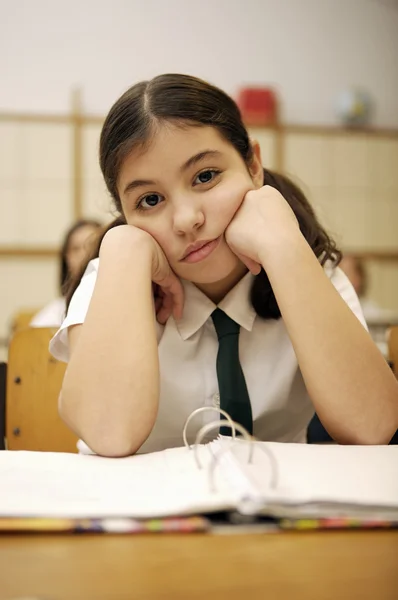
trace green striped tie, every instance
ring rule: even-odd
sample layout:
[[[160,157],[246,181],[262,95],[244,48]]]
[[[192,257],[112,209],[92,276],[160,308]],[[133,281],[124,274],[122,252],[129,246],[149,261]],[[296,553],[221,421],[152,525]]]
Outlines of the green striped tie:
[[[228,413],[234,421],[240,424],[251,434],[253,433],[253,425],[251,405],[249,396],[243,372],[240,364],[239,355],[239,336],[240,326],[220,309],[217,308],[212,314],[213,321],[219,341],[219,347],[217,357],[217,373],[220,397],[220,407]],[[222,435],[231,435],[231,430],[224,426],[220,431]]]

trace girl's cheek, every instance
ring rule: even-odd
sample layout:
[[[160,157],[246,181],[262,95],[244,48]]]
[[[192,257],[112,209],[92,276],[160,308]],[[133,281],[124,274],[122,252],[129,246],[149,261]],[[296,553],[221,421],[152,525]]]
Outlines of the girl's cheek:
[[[159,229],[153,226],[146,226],[145,229],[142,227],[148,234],[152,236],[159,245],[167,257],[169,257],[169,253],[170,239],[170,232],[168,228],[163,228]]]
[[[149,218],[147,222],[141,222],[135,219],[127,220],[128,224],[136,227],[147,233],[152,236],[155,240],[164,250],[164,241],[167,245],[167,234],[161,231],[159,232],[153,223],[149,223]]]
[[[219,209],[219,212],[225,215],[228,215],[232,218],[239,208],[243,201],[246,194],[250,188],[246,185],[242,185],[238,186],[240,187],[231,185],[221,191],[220,191],[219,195],[214,197],[214,201],[216,205]]]

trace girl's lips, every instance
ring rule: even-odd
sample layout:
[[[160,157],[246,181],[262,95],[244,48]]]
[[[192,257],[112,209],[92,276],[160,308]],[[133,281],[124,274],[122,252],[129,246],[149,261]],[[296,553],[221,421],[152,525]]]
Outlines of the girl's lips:
[[[182,260],[182,262],[192,263],[196,263],[201,261],[208,257],[218,245],[221,237],[216,238],[216,239],[209,242],[205,244],[197,250],[192,251],[186,256]]]

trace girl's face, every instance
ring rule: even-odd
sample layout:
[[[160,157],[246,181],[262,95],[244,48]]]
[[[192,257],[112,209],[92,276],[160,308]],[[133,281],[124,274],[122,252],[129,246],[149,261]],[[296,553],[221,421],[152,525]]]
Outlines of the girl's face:
[[[87,224],[80,227],[73,233],[69,241],[67,251],[65,256],[69,272],[72,277],[74,277],[78,274],[83,263],[85,261],[90,250],[91,245],[95,239],[95,235],[98,229],[95,225]]]
[[[160,127],[150,145],[144,149],[134,150],[123,163],[118,180],[118,189],[127,223],[146,231],[158,242],[177,276],[203,286],[231,278],[235,272],[238,281],[246,270],[226,243],[224,233],[240,206],[247,192],[263,186],[263,173],[258,145],[254,145],[255,155],[249,170],[236,149],[221,136],[215,128],[204,126],[192,126],[180,127],[167,123]]]

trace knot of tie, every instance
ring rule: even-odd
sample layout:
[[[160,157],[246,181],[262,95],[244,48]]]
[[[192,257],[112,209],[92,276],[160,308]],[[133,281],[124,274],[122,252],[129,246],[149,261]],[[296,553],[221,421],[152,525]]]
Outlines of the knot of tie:
[[[240,325],[232,319],[221,309],[217,308],[212,314],[212,318],[216,331],[218,339],[219,340],[224,337],[230,335],[238,335],[240,330]]]

